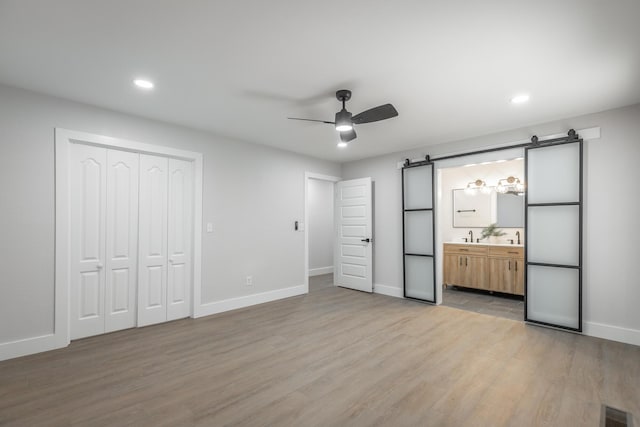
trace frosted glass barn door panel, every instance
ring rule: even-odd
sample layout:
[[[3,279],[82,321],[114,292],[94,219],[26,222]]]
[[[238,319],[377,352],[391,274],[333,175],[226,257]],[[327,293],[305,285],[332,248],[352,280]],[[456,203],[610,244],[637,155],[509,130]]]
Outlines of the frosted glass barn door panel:
[[[580,202],[581,143],[576,142],[531,149],[527,150],[527,196],[529,204],[549,203]]]
[[[402,169],[403,219],[404,296],[407,297],[435,303],[435,279],[433,266],[435,262],[434,251],[433,171],[433,164],[422,162],[422,163],[406,166]],[[423,277],[426,273],[428,277]]]
[[[143,326],[167,321],[167,204],[168,170],[168,159],[164,157],[145,155],[140,155],[139,234],[138,315],[138,326]]]
[[[169,159],[168,216],[168,262],[167,285],[167,321],[191,316],[191,311],[192,246],[193,226],[193,179],[192,162],[174,159]]]
[[[405,255],[404,260],[405,289],[404,292],[406,297],[428,301],[435,301],[434,270],[433,266],[434,258],[421,256]]]
[[[582,331],[581,250],[582,236],[582,141],[574,138],[571,142],[561,141],[551,145],[535,145],[526,149],[526,184],[527,188],[526,203],[526,292],[525,319],[530,322],[577,331]]]
[[[567,328],[578,329],[579,325],[579,301],[577,297],[579,290],[579,273],[578,269],[529,265],[527,269],[528,290],[527,301],[527,309],[529,317],[538,321]]]
[[[433,211],[411,211],[405,212],[405,253],[412,254],[433,255]]]
[[[70,289],[70,339],[76,339],[104,333],[105,329],[104,307],[105,303],[105,235],[106,191],[106,165],[107,149],[79,144],[72,144],[70,155],[70,212],[70,239],[71,272]]]
[[[527,236],[528,260],[533,262],[575,266],[579,266],[579,238],[580,220],[579,205],[559,205],[557,206],[529,206],[528,211],[528,231]]]
[[[107,150],[106,253],[105,276],[105,332],[110,332],[136,326],[137,310],[136,298],[137,286],[138,232],[138,197],[139,155],[135,153],[113,150]]]
[[[432,200],[431,193],[433,172],[431,164],[427,166],[413,167],[403,169],[404,201],[404,209],[415,209],[432,208]]]

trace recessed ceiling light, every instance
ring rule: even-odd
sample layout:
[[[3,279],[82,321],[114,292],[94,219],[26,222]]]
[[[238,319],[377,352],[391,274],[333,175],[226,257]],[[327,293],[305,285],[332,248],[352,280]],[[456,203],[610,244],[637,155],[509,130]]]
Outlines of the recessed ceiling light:
[[[487,165],[492,163],[494,162],[488,161],[484,162],[481,162],[480,165]]]
[[[345,148],[349,145],[348,144],[347,142],[343,142],[341,141],[337,143],[337,147],[340,148]]]
[[[500,159],[502,160],[498,160],[494,163],[502,163],[508,161],[504,159]]]
[[[474,163],[472,164],[466,164],[462,167],[470,167],[478,165]]]
[[[143,79],[136,79],[132,82],[138,87],[144,89],[149,90],[154,88],[154,84],[151,81]]]
[[[516,104],[520,104],[529,101],[530,97],[528,94],[522,94],[514,96],[511,100],[511,103]]]

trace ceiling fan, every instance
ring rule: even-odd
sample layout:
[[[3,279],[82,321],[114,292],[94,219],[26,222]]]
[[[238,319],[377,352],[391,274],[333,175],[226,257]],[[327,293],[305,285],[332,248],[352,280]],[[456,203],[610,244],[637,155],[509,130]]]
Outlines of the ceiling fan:
[[[392,104],[386,104],[375,107],[362,112],[354,116],[346,110],[345,105],[346,101],[350,100],[352,91],[343,89],[336,92],[336,98],[342,102],[342,109],[335,114],[335,121],[328,121],[302,118],[288,117],[288,119],[318,122],[329,124],[333,124],[340,135],[340,138],[343,143],[349,142],[357,137],[354,127],[356,125],[384,120],[398,116],[398,112]]]

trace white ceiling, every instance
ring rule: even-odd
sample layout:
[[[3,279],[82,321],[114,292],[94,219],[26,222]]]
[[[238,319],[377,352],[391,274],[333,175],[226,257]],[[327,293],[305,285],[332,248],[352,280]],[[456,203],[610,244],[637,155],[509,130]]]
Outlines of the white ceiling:
[[[243,0],[228,1],[89,0],[0,0],[0,82],[133,114],[188,126],[241,140],[264,144],[335,161],[346,161],[510,129],[640,102],[640,0],[445,1]],[[346,108],[354,113],[391,101],[400,113],[397,119],[357,126],[358,138],[343,150],[336,148],[337,134],[331,125],[289,121],[287,115],[331,120],[340,106],[333,93],[340,88],[352,89],[353,97]],[[142,75],[156,82],[156,90],[145,94],[132,86],[131,80]],[[509,98],[522,91],[532,94],[527,105],[510,105]]]

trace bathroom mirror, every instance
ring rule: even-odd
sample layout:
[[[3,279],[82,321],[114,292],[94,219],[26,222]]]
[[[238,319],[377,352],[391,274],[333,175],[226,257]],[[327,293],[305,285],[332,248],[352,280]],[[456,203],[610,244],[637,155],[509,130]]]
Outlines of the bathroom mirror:
[[[496,193],[497,197],[496,199],[497,207],[497,226],[505,228],[524,228],[524,195],[520,195],[511,193]]]
[[[477,191],[472,193],[468,193],[463,189],[453,189],[453,227],[485,227],[491,223],[495,222],[495,209],[495,191],[485,192]]]
[[[463,189],[453,189],[453,228],[478,227],[485,227],[493,223],[497,223],[497,226],[503,228],[524,228],[524,195],[497,193],[493,187],[491,191],[486,193],[479,191],[470,194]]]

